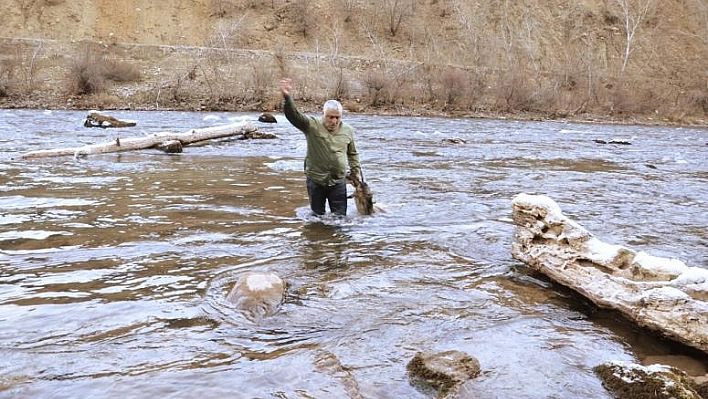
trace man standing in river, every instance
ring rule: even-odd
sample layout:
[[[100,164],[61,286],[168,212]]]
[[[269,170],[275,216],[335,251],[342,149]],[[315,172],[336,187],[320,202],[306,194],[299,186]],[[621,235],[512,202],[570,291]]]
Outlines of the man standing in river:
[[[280,81],[280,88],[284,101],[284,114],[290,123],[305,134],[307,145],[307,151],[304,165],[306,177],[306,184],[311,210],[318,215],[325,215],[325,204],[328,203],[331,212],[338,215],[346,216],[347,208],[346,175],[348,163],[352,176],[361,176],[359,158],[354,139],[354,131],[351,126],[341,121],[343,110],[341,103],[335,100],[327,100],[323,106],[323,115],[321,119],[304,115],[298,111],[291,96],[292,84],[291,78],[285,78]]]

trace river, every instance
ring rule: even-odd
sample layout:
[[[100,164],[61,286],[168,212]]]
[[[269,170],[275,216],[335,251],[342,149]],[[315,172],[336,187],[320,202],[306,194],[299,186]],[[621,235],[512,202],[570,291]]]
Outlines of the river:
[[[85,111],[0,110],[0,398],[352,398],[431,398],[410,384],[405,365],[419,351],[463,350],[480,360],[483,374],[463,385],[460,398],[612,398],[591,369],[603,361],[685,356],[707,365],[707,360],[633,326],[609,312],[600,311],[511,258],[511,199],[519,193],[546,194],[560,205],[564,213],[605,242],[684,261],[687,265],[708,268],[708,130],[695,128],[352,115],[343,118],[355,127],[364,174],[383,213],[359,217],[351,199],[346,219],[310,216],[302,172],[305,138],[278,113],[279,124],[254,124],[279,138],[270,140],[220,140],[169,155],[155,151],[18,161],[23,152],[105,142],[160,131],[175,132],[257,118],[257,114],[116,111],[110,115],[139,121],[134,129],[84,129]],[[276,315],[254,324],[236,314],[224,298],[239,274],[247,270],[275,272],[288,283],[286,300]]]

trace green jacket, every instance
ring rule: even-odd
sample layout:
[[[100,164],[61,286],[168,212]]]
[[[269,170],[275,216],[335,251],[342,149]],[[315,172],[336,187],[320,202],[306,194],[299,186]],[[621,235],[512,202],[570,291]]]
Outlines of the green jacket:
[[[340,123],[340,127],[336,132],[330,133],[323,124],[321,119],[304,115],[297,110],[291,96],[286,96],[284,100],[284,113],[289,122],[304,133],[307,141],[307,152],[305,160],[305,171],[306,175],[320,185],[329,186],[345,181],[348,165],[353,174],[361,176],[359,158],[354,139],[354,129],[346,123]]]

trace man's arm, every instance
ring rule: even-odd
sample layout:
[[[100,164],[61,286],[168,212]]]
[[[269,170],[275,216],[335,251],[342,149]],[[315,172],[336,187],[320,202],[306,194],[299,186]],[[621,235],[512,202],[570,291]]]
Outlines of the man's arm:
[[[280,87],[281,93],[284,99],[284,113],[288,121],[295,127],[304,132],[309,128],[309,118],[298,111],[290,94],[292,87],[290,78],[285,78],[280,80]]]
[[[360,165],[360,161],[358,152],[356,146],[352,132],[352,139],[347,148],[347,155],[350,171],[352,175],[361,180],[362,176]]]

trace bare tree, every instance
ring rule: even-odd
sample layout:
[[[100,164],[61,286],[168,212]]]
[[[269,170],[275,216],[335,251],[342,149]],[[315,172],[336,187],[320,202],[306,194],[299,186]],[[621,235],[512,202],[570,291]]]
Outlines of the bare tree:
[[[35,6],[37,2],[37,0],[16,0],[19,6],[25,24],[28,22],[29,18],[32,13]]]
[[[365,15],[362,22],[362,28],[366,37],[369,41],[371,45],[382,59],[386,57],[386,52],[384,46],[382,42],[379,38],[376,33],[377,30],[376,17],[375,15]]]
[[[272,90],[272,83],[275,79],[274,72],[272,69],[254,64],[252,66],[251,77],[252,101],[263,103],[267,101],[268,95]]]
[[[229,21],[219,21],[214,29],[219,42],[221,42],[221,47],[224,49],[228,49],[234,47],[241,47],[248,41],[248,37],[251,36],[248,27],[250,24],[248,11],[236,19]]]
[[[450,67],[446,67],[443,72],[441,78],[442,93],[444,97],[444,101],[443,108],[447,110],[457,105],[459,101],[463,99],[468,90],[469,85],[466,73],[460,69]]]
[[[484,29],[483,22],[484,15],[479,10],[480,6],[479,3],[469,4],[465,1],[461,0],[453,0],[453,11],[465,33],[464,42],[460,42],[461,48],[474,49],[471,53],[475,65],[479,65],[480,52],[476,51],[480,46],[480,32]],[[460,51],[460,53],[468,53],[465,51]]]
[[[629,61],[630,56],[635,48],[636,35],[640,25],[653,8],[655,0],[615,0],[622,12],[623,26],[625,33],[625,44],[623,54],[623,60],[620,72],[621,77],[624,73]]]
[[[298,31],[305,37],[309,36],[312,30],[316,28],[316,20],[314,14],[314,4],[312,0],[295,0],[294,5],[297,12],[297,18],[295,21],[298,27]]]
[[[702,0],[696,0],[696,12],[699,20],[702,25],[698,28],[702,31],[699,35],[700,38],[704,44],[708,45],[708,3]]]
[[[385,0],[384,5],[385,9],[384,14],[387,20],[387,27],[391,36],[396,36],[403,21],[410,15],[412,8],[411,4],[404,0]]]
[[[331,26],[327,29],[330,34],[329,39],[331,61],[334,67],[338,59],[342,45],[342,40],[344,36],[344,31],[340,24],[339,20],[333,19],[331,23]]]
[[[386,88],[386,84],[388,80],[386,76],[382,71],[378,70],[369,70],[364,78],[364,84],[368,91],[369,100],[371,105],[374,106],[380,105],[382,95],[382,91]]]
[[[338,0],[341,5],[343,13],[345,18],[344,19],[345,22],[350,22],[352,18],[352,16],[357,5],[357,0]]]

